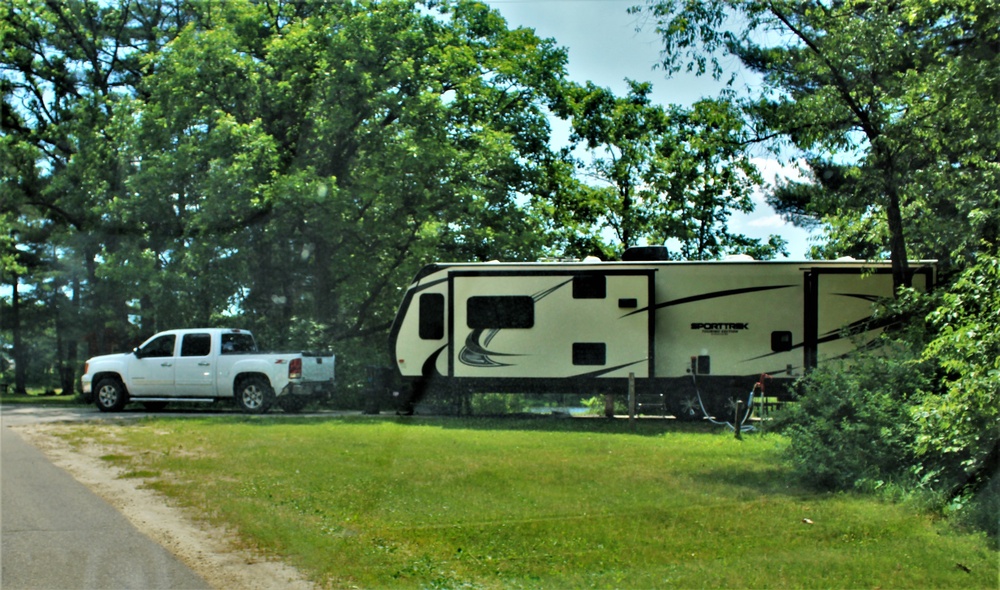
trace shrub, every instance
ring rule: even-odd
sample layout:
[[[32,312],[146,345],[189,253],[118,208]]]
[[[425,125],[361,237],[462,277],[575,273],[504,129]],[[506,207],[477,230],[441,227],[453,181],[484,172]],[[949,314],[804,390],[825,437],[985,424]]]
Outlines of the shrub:
[[[799,381],[796,386],[797,402],[779,414],[777,424],[791,439],[788,452],[793,468],[805,482],[821,489],[839,490],[879,488],[888,482],[899,483],[913,478],[909,468],[914,464],[913,434],[909,412],[914,394],[926,388],[928,373],[927,366],[919,361],[920,350],[914,350],[903,342],[888,343],[879,353],[861,353],[844,362],[825,364]]]
[[[937,485],[951,491],[951,496],[972,495],[987,487],[988,480],[1000,467],[1000,335],[1000,259],[982,255],[975,264],[968,268],[942,298],[942,304],[928,316],[938,332],[923,353],[924,359],[937,365],[940,381],[924,395],[919,405],[913,409],[912,417],[916,425],[916,448],[928,479],[934,479]]]
[[[471,413],[474,415],[499,415],[521,413],[528,410],[528,404],[525,395],[515,394],[485,393],[487,394],[477,394],[471,395]]]

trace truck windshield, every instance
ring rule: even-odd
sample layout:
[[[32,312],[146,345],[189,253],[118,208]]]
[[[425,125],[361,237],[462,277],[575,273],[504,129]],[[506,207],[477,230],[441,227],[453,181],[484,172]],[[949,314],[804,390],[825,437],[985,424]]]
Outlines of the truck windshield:
[[[235,353],[258,352],[252,335],[245,333],[225,333],[221,335],[222,351],[223,354]]]

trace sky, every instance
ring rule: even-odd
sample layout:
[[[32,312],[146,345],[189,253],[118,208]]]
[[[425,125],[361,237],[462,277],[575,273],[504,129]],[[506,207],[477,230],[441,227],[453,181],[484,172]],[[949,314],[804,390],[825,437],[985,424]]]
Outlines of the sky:
[[[581,83],[591,81],[620,95],[627,94],[626,78],[653,84],[653,100],[660,104],[689,105],[700,98],[715,96],[722,86],[708,77],[681,74],[667,80],[663,71],[654,69],[658,61],[661,44],[651,24],[642,22],[641,18],[627,13],[628,7],[642,4],[641,0],[486,0],[488,4],[502,14],[511,28],[522,27],[534,29],[538,37],[554,39],[557,45],[567,48],[569,57],[568,72],[571,79]],[[765,239],[774,233],[788,241],[789,260],[806,260],[812,234],[786,223],[765,203],[763,191],[755,196],[756,210],[750,215],[736,214],[730,220],[730,232]],[[795,171],[781,166],[774,160],[766,160],[761,157],[756,162],[767,182],[773,182],[776,174],[795,177]]]

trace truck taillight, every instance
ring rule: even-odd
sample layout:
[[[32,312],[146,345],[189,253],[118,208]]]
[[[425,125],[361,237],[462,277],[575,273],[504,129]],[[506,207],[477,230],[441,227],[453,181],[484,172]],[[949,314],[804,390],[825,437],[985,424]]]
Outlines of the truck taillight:
[[[289,379],[298,379],[302,377],[302,359],[298,358],[291,360],[289,364],[289,370],[288,375]]]

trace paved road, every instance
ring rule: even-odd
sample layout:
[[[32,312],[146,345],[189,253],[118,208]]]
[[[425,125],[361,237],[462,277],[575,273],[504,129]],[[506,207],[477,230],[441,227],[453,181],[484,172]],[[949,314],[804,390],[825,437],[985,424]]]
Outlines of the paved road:
[[[206,582],[162,547],[138,531],[124,516],[61,469],[56,467],[8,426],[17,423],[93,419],[101,417],[95,410],[86,408],[20,408],[15,406],[0,408],[0,559],[0,589],[9,590],[32,588],[47,589],[209,589]]]

